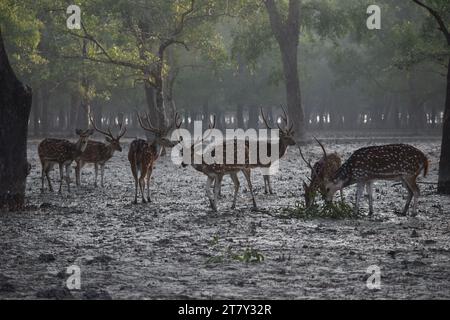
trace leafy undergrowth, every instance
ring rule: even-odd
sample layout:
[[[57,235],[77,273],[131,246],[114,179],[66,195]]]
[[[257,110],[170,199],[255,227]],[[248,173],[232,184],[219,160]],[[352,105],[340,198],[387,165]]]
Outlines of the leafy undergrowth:
[[[210,243],[214,251],[224,251],[216,255],[209,257],[206,264],[218,264],[223,263],[229,261],[234,261],[244,263],[259,263],[264,262],[265,258],[263,254],[253,247],[249,247],[242,251],[237,252],[233,251],[232,247],[228,246],[223,250],[220,249],[219,238],[216,236],[214,236]]]
[[[359,216],[355,216],[354,212],[353,207],[346,203],[341,201],[333,203],[324,202],[320,204],[316,203],[308,207],[302,202],[297,202],[293,208],[285,208],[282,213],[283,217],[289,218],[308,219],[324,218],[327,219],[355,219]]]

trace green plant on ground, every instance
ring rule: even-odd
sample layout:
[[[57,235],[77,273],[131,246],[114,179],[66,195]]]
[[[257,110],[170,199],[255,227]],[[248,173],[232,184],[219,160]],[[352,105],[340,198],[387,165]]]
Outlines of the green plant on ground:
[[[354,219],[358,217],[354,215],[353,207],[348,204],[342,201],[340,201],[335,203],[331,202],[324,202],[320,204],[316,203],[308,207],[302,202],[297,202],[293,208],[285,208],[282,213],[284,217],[288,218],[311,219],[319,218],[334,219]]]
[[[264,255],[256,249],[252,247],[247,248],[241,252],[237,252],[233,251],[232,247],[229,246],[217,255],[212,256],[207,259],[207,264],[218,264],[223,263],[227,261],[236,261],[244,263],[260,263],[265,260]],[[214,236],[214,238],[210,241],[209,244],[215,248],[212,249],[220,251],[219,240],[218,236]]]

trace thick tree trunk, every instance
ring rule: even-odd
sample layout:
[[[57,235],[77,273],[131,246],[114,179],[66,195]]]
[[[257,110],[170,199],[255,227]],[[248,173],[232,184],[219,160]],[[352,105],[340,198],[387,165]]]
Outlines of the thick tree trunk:
[[[25,196],[26,178],[28,173],[27,150],[27,143],[28,121],[30,113],[32,101],[32,91],[30,87],[25,87],[16,77],[9,63],[3,43],[2,37],[0,32],[0,142],[0,209],[19,210],[23,208],[25,200]]]
[[[279,45],[281,53],[286,91],[286,95],[289,117],[294,125],[295,134],[299,139],[303,139],[305,135],[305,128],[304,113],[301,102],[301,96],[300,83],[298,71],[298,50],[300,27],[300,0],[289,0],[289,5],[287,19],[283,19],[276,5],[274,0],[264,0],[269,17],[272,30]]]
[[[447,83],[446,98],[444,115],[443,126],[443,135],[441,149],[441,154],[439,170],[439,174],[438,193],[450,195],[450,58],[449,60],[447,76]]]

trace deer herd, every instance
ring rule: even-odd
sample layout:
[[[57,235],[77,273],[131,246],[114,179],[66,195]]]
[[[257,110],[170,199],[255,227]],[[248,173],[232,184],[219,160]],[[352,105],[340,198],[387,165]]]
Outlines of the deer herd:
[[[323,151],[323,156],[313,165],[305,158],[300,147],[300,156],[311,171],[308,184],[303,182],[305,205],[309,208],[315,201],[316,193],[319,193],[325,202],[331,202],[336,192],[340,191],[341,198],[343,201],[343,188],[356,184],[357,188],[355,209],[355,214],[358,213],[360,201],[365,188],[368,194],[369,206],[369,215],[373,215],[373,183],[378,180],[388,180],[401,182],[408,192],[408,197],[402,214],[407,215],[412,199],[414,199],[412,216],[416,215],[420,192],[415,179],[422,173],[427,176],[429,163],[424,153],[412,146],[404,144],[396,144],[368,147],[357,150],[342,164],[341,157],[336,153],[327,153],[326,149],[320,141],[315,139]],[[75,143],[61,139],[45,139],[38,145],[38,153],[42,168],[41,178],[42,192],[44,192],[46,179],[51,192],[53,189],[49,174],[53,167],[58,163],[60,176],[59,194],[62,192],[64,180],[70,193],[70,183],[71,165],[75,160],[76,166],[75,173],[77,186],[81,186],[81,171],[85,164],[93,164],[95,169],[95,186],[97,186],[98,170],[100,166],[101,186],[104,187],[104,173],[105,165],[113,156],[115,152],[122,152],[120,140],[128,131],[122,122],[118,124],[118,134],[114,136],[109,126],[107,131],[98,128],[93,118],[89,116],[93,129],[76,131],[78,139]],[[131,171],[135,184],[135,192],[134,203],[137,204],[139,193],[143,203],[151,202],[150,189],[150,181],[154,166],[164,148],[172,148],[181,143],[187,143],[180,138],[176,141],[171,140],[171,133],[181,127],[183,122],[177,113],[169,126],[158,128],[153,125],[148,114],[142,116],[138,114],[138,122],[147,135],[147,140],[136,139],[130,144],[128,156]],[[234,164],[224,163],[182,163],[183,168],[190,165],[197,171],[207,176],[206,193],[212,210],[217,211],[223,177],[229,175],[234,185],[234,191],[232,208],[236,208],[236,202],[240,185],[237,173],[242,172],[247,182],[248,189],[252,198],[253,208],[257,207],[251,179],[251,171],[256,168],[269,168],[273,163],[264,163],[258,158],[255,163],[248,162],[249,154],[248,140],[245,144],[245,161],[241,164],[236,160]],[[268,143],[266,151],[270,154],[272,146],[278,147],[279,157],[283,157],[287,152],[288,147],[296,145],[293,128],[283,107],[283,114],[280,118],[283,125],[278,124],[279,136],[275,143]],[[221,148],[212,147],[208,152],[214,153],[220,149],[226,159],[237,157],[237,140],[230,141],[226,140]],[[264,175],[265,193],[273,194],[270,175]],[[203,143],[206,137],[191,142],[191,157],[194,157],[196,148]],[[106,143],[89,140],[96,130],[105,137]],[[268,129],[272,129],[266,116],[261,108],[262,120]],[[215,129],[215,119],[210,122],[209,129]],[[231,143],[231,148],[225,146]],[[234,154],[224,154],[230,151]]]

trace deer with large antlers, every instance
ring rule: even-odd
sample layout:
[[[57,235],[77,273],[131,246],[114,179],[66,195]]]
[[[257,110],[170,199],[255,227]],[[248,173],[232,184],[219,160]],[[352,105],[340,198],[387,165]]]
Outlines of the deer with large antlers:
[[[49,190],[53,192],[53,189],[49,175],[50,172],[55,164],[59,164],[60,178],[59,194],[62,192],[62,186],[64,178],[64,168],[66,173],[65,179],[68,187],[68,191],[70,192],[70,167],[73,161],[77,159],[82,155],[86,148],[90,137],[95,132],[91,129],[84,131],[77,129],[76,134],[80,137],[75,144],[67,140],[59,139],[46,139],[41,142],[38,147],[38,152],[42,167],[42,173],[41,177],[42,187],[41,189],[44,193],[44,181],[46,176],[48,182]]]
[[[141,139],[137,139],[132,142],[129,149],[128,158],[135,183],[135,198],[134,203],[137,204],[138,200],[138,191],[139,189],[143,203],[151,202],[150,191],[150,181],[154,166],[154,164],[161,154],[163,147],[171,148],[178,144],[178,142],[172,142],[169,137],[169,135],[173,129],[179,129],[183,123],[178,113],[176,112],[174,122],[166,128],[157,128],[152,125],[149,115],[147,113],[144,119],[140,114],[137,115],[139,123],[142,129],[149,133],[149,137],[147,141]],[[147,200],[145,199],[144,194],[145,188],[147,185]]]
[[[95,172],[95,187],[97,187],[98,170],[100,166],[101,178],[101,187],[104,187],[104,171],[106,162],[110,160],[116,151],[118,152],[122,152],[122,148],[120,144],[120,140],[125,134],[127,130],[124,126],[123,122],[119,123],[119,132],[116,136],[112,134],[110,126],[105,131],[98,128],[93,118],[89,115],[90,122],[95,130],[105,136],[106,144],[102,142],[90,140],[87,145],[86,149],[76,161],[76,166],[75,170],[76,174],[76,182],[77,186],[81,186],[81,171],[85,164],[94,164]]]
[[[311,170],[311,177],[307,179],[309,179],[310,183],[309,185],[304,182],[303,183],[305,194],[305,203],[307,207],[310,207],[314,202],[317,191],[321,194],[324,200],[326,196],[326,184],[332,179],[334,175],[341,166],[341,158],[337,153],[327,154],[326,150],[324,146],[318,139],[314,138],[320,146],[323,152],[323,157],[312,166],[310,161],[307,161],[304,156],[300,147],[299,146],[300,155],[303,160]],[[343,193],[342,188],[340,191],[341,195],[341,199],[343,199]]]
[[[287,153],[288,147],[296,144],[294,137],[293,124],[290,123],[285,107],[281,106],[283,113],[281,117],[284,127],[277,123],[277,125],[279,132],[279,136],[278,140],[273,145],[271,141],[267,141],[267,145],[266,149],[267,153],[267,157],[272,155],[272,147],[274,146],[278,148],[278,152],[279,160]],[[251,169],[256,168],[270,168],[273,164],[269,162],[269,163],[262,162],[260,158],[260,145],[258,142],[257,147],[257,158],[256,163],[250,164],[246,167]],[[271,175],[263,175],[265,187],[265,193],[274,194],[271,184]],[[260,109],[262,118],[265,124],[268,129],[273,130],[273,129],[270,125],[262,109]],[[220,191],[221,181],[219,181],[219,195]],[[248,148],[249,141],[245,141]],[[247,174],[243,171],[244,175]]]
[[[278,143],[279,153],[279,158],[284,157],[287,152],[289,146],[292,146],[296,144],[294,137],[293,124],[289,122],[289,118],[285,109],[282,105],[281,107],[283,114],[281,118],[284,125],[283,129],[277,121],[277,126],[279,130],[279,139]],[[274,194],[271,184],[271,175],[263,175],[264,182],[265,188],[265,193]],[[261,107],[261,115],[265,125],[268,129],[273,130],[273,129],[270,125]],[[267,149],[270,156],[272,144],[268,141],[267,145]],[[269,165],[266,164],[262,165],[258,159],[258,167],[270,167],[270,163]]]
[[[202,149],[202,163],[199,164],[195,163],[195,154],[197,147],[200,147],[207,138],[207,136],[191,145],[191,152],[190,165],[196,170],[206,175],[207,176],[206,193],[212,210],[217,212],[217,205],[221,187],[221,183],[225,175],[229,175],[233,181],[234,187],[234,192],[232,209],[236,209],[236,204],[240,183],[237,174],[241,171],[245,177],[252,197],[253,209],[257,209],[257,206],[253,191],[251,179],[251,169],[248,164],[249,153],[248,146],[244,145],[244,149],[245,159],[244,163],[238,163],[238,145],[236,141],[223,141],[221,148],[219,148],[217,144],[211,146],[204,151]],[[204,156],[207,152],[213,157],[215,156],[216,152],[221,149],[223,153],[223,159],[231,159],[227,156],[227,152],[231,150],[233,159],[234,159],[233,163],[224,162],[218,163],[208,163],[204,161]],[[209,130],[213,130],[215,127],[215,117],[213,121],[209,126]],[[186,167],[190,164],[183,161],[181,166]],[[211,187],[214,183],[213,194],[211,194]]]
[[[423,152],[412,146],[403,144],[392,144],[394,145],[373,146],[360,149],[354,152],[346,162],[341,166],[332,179],[326,186],[327,200],[331,201],[336,191],[357,183],[357,191],[355,209],[355,215],[359,210],[359,204],[365,187],[369,197],[369,215],[373,215],[373,183],[377,180],[387,180],[400,181],[408,191],[408,198],[403,211],[404,216],[408,212],[411,201],[414,197],[414,202],[412,216],[417,214],[418,197],[420,196],[420,191],[417,185],[416,180],[422,171],[426,177],[428,171],[429,163],[427,158]]]

